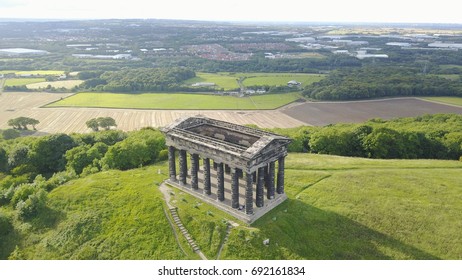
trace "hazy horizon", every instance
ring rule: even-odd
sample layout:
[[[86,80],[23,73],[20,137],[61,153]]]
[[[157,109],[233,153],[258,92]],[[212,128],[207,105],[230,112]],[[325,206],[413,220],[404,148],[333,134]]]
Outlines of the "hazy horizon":
[[[241,0],[225,1],[198,0],[194,1],[180,0],[172,0],[165,2],[155,2],[143,0],[133,0],[129,2],[117,2],[106,0],[95,1],[91,0],[70,1],[60,0],[3,0],[0,4],[0,19],[7,20],[45,20],[130,19],[158,19],[239,22],[329,23],[382,23],[411,24],[462,24],[462,17],[460,17],[457,2],[452,0],[439,0],[436,6],[434,2],[428,2],[388,0],[388,2],[378,1],[352,0],[348,1],[334,0],[322,3],[297,0],[288,0],[279,2],[258,0],[250,1]]]

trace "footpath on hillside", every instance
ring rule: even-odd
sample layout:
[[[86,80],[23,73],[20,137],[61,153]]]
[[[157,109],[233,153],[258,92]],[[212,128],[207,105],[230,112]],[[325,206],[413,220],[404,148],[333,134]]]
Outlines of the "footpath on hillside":
[[[162,183],[159,187],[159,189],[163,195],[169,210],[173,218],[173,221],[185,238],[195,253],[199,255],[199,257],[203,260],[207,260],[207,258],[200,249],[198,245],[197,245],[192,237],[184,226],[179,217],[177,212],[177,208],[174,206],[170,204],[171,194],[170,195],[171,189],[164,183]],[[170,222],[171,222],[170,217],[166,215]],[[177,238],[177,241],[181,249],[181,246]],[[175,236],[176,236],[176,232],[174,231]]]

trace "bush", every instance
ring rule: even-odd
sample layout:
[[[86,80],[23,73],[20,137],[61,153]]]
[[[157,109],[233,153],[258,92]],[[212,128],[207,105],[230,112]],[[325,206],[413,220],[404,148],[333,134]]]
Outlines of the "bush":
[[[11,200],[11,204],[14,206],[15,206],[21,201],[26,201],[29,197],[31,195],[35,193],[36,192],[36,188],[30,184],[24,184],[17,187]]]
[[[14,187],[9,187],[11,188],[7,189],[0,190],[0,206],[9,204],[14,194]]]
[[[158,156],[158,160],[161,161],[167,160],[168,158],[168,150],[164,149],[160,151]]]
[[[109,148],[107,152],[101,161],[104,168],[108,168],[124,170],[140,167],[144,165],[156,162],[159,158],[159,152],[165,149],[165,139],[163,135],[160,131],[152,129],[143,129],[141,130],[130,133],[129,137],[122,141],[117,143]]]
[[[37,215],[39,211],[45,208],[47,199],[47,192],[41,189],[35,193],[29,196],[28,199],[19,201],[16,206],[17,214],[19,218],[24,220],[30,218],[31,218]]]

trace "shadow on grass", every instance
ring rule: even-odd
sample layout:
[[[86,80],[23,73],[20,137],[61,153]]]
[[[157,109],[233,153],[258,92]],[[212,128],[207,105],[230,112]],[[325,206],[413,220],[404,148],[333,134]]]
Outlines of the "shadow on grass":
[[[30,230],[35,232],[36,231],[41,231],[45,230],[49,228],[54,228],[59,222],[59,221],[65,217],[64,213],[56,210],[49,207],[44,207],[46,208],[41,209],[39,213],[36,217],[22,221],[17,221],[20,223],[26,223],[30,225]],[[6,235],[0,236],[0,259],[7,259],[15,249],[17,245],[18,247],[23,241],[24,237],[20,230],[12,226],[11,227]]]
[[[264,239],[269,238],[271,243],[267,248],[263,248],[263,257],[268,259],[277,258],[294,258],[327,260],[376,259],[384,260],[391,259],[439,259],[439,258],[367,227],[350,219],[335,213],[319,209],[295,199],[289,199],[252,225],[261,231],[259,235],[261,239],[254,242],[260,242]],[[256,245],[262,248],[261,243]]]
[[[7,259],[14,250],[19,241],[17,229],[16,231],[12,225],[7,225],[7,227],[1,229],[0,240],[0,260],[4,260]]]

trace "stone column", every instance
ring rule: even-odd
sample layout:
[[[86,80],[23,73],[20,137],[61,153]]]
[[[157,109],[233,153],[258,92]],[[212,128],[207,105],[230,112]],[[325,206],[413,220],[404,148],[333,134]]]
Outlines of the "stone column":
[[[239,208],[239,176],[237,168],[232,168],[231,171],[231,182],[232,202],[232,208]]]
[[[169,168],[169,172],[170,180],[172,181],[176,181],[176,172],[175,153],[175,147],[171,146],[169,146],[168,149],[168,156]]]
[[[258,170],[258,177],[256,191],[256,206],[258,207],[262,207],[264,204],[264,182],[265,176],[264,167],[260,167]]]
[[[208,158],[204,158],[203,160],[204,178],[204,194],[209,195],[211,194],[211,187],[210,168],[210,159]]]
[[[253,214],[253,178],[252,173],[246,173],[246,183],[245,202],[245,210],[246,214]]]
[[[197,190],[198,188],[198,178],[199,160],[199,156],[196,154],[191,154],[191,185],[193,189]]]
[[[264,180],[265,188],[268,189],[269,183],[269,174],[268,165],[264,166]]]
[[[180,172],[179,177],[180,185],[186,185],[187,171],[187,164],[186,151],[184,150],[180,150],[179,153],[179,158]]]
[[[278,159],[278,164],[277,183],[277,193],[279,194],[283,194],[284,192],[284,177],[285,161],[285,157],[283,156]]]
[[[274,199],[275,195],[275,162],[271,162],[269,165],[268,172],[268,179],[267,198],[270,199]]]
[[[222,163],[218,163],[217,166],[217,197],[219,201],[224,201],[225,197],[224,196],[224,164]]]

